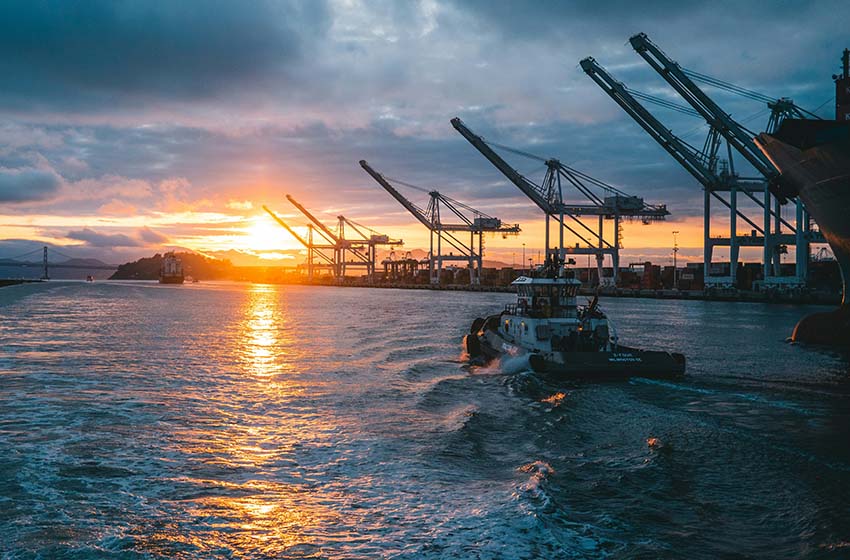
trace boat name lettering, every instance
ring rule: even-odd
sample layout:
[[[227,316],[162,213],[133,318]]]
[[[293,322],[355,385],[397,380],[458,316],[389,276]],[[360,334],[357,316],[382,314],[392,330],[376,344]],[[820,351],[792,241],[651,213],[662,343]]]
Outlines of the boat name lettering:
[[[632,363],[642,362],[641,358],[632,354],[626,353],[612,353],[608,360],[610,362],[616,362],[620,363],[627,362],[634,362]]]

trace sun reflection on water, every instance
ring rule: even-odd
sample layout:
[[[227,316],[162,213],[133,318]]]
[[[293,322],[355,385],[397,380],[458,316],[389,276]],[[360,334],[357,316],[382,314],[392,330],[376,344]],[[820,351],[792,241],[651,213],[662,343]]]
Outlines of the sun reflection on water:
[[[270,377],[278,373],[278,358],[290,345],[288,340],[279,340],[280,333],[285,332],[279,327],[284,319],[279,302],[279,295],[275,286],[261,285],[252,285],[248,294],[248,301],[246,305],[245,316],[241,329],[242,353],[247,370],[254,375],[261,377]]]
[[[247,555],[312,557],[322,551],[317,545],[327,528],[340,524],[339,515],[327,504],[329,499],[306,478],[297,454],[311,448],[328,448],[327,438],[336,430],[329,418],[317,413],[310,401],[313,394],[300,367],[302,353],[289,330],[284,287],[253,285],[246,289],[244,303],[221,339],[219,351],[230,355],[237,371],[219,371],[191,396],[193,422],[175,431],[175,450],[185,465],[184,474],[169,480],[176,493],[185,497],[174,501],[176,524],[160,532],[145,548],[152,551],[182,549],[203,553],[228,550]]]

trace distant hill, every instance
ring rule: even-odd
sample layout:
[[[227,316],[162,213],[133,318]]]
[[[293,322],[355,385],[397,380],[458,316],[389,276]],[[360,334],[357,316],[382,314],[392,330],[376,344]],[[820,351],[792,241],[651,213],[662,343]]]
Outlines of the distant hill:
[[[92,258],[72,258],[63,262],[55,264],[86,267],[84,266],[113,266],[98,259]]]
[[[208,280],[223,279],[231,277],[233,273],[233,266],[229,260],[211,258],[195,253],[179,252],[174,254],[182,261],[185,274],[200,280]],[[116,280],[158,280],[163,256],[158,253],[153,256],[120,265],[114,274],[109,278]]]

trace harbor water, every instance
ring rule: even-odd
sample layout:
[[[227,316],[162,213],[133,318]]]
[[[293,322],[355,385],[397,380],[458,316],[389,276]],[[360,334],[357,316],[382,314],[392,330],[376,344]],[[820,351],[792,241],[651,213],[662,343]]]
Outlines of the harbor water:
[[[845,356],[784,342],[799,318],[817,307],[669,300],[602,299],[623,344],[685,353],[689,371],[682,380],[551,384],[535,376],[523,362],[470,370],[462,361],[460,340],[474,318],[494,312],[513,299],[507,294],[202,283],[179,286],[110,282],[47,282],[0,289],[0,558],[105,558],[846,558],[850,557],[850,376]]]

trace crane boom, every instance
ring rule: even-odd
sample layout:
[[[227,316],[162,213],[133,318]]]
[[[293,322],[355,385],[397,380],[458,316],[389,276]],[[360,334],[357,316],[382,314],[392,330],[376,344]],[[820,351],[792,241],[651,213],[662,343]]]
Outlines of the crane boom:
[[[594,82],[598,85],[659,144],[681,165],[717,200],[730,209],[730,204],[713,190],[722,185],[724,180],[707,166],[698,151],[675,135],[668,129],[638,101],[631,95],[626,87],[612,76],[591,57],[587,57],[580,62],[582,68]],[[738,209],[735,213],[760,233],[764,230],[757,225]]]
[[[271,210],[267,206],[263,205],[262,208],[278,223],[283,227],[300,243],[309,249],[310,244],[297,233],[285,222],[279,217]]]
[[[719,177],[704,165],[696,149],[676,136],[668,129],[638,101],[633,96],[625,85],[617,80],[611,75],[590,56],[580,61],[580,65],[584,72],[606,93],[679,163],[704,186],[709,187],[718,183]]]
[[[536,187],[488,146],[484,139],[474,133],[464,125],[460,118],[456,117],[451,120],[452,126],[471,144],[539,207],[548,214],[556,213],[552,203],[540,194]]]
[[[359,164],[367,173],[405,208],[420,222],[429,229],[433,229],[435,225],[427,217],[421,209],[398,191],[378,172],[374,169],[364,160],[360,160]]]
[[[739,124],[696,85],[681,67],[652,42],[645,33],[640,33],[630,38],[630,43],[636,52],[696,110],[701,114],[708,124],[714,128],[766,178],[770,179],[778,175],[777,170],[755,145],[751,134]]]
[[[335,244],[339,244],[341,239],[335,234],[290,195],[288,193],[286,197],[294,206],[312,222]]]

